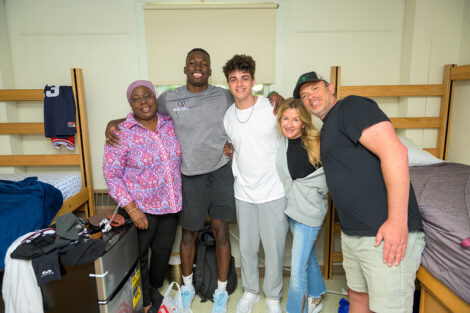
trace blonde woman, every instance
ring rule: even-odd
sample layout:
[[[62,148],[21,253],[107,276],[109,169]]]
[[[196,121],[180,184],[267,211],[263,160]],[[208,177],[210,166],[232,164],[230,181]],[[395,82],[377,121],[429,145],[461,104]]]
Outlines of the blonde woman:
[[[276,160],[276,167],[287,196],[287,208],[285,212],[288,217],[293,237],[290,284],[286,309],[286,313],[317,313],[322,310],[321,295],[327,291],[319,267],[315,251],[315,242],[327,211],[327,188],[323,169],[320,160],[320,135],[313,125],[311,116],[300,100],[290,98],[283,101],[278,111],[277,118],[277,124],[281,131]]]

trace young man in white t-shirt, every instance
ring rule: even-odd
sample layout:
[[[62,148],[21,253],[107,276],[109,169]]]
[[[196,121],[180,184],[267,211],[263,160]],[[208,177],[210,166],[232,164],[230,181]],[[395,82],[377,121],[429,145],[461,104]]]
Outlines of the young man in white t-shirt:
[[[278,141],[278,132],[276,126],[276,121],[270,101],[266,98],[254,96],[251,91],[255,83],[254,75],[255,69],[255,62],[252,57],[244,55],[235,55],[232,59],[228,60],[223,68],[229,89],[233,96],[235,101],[227,110],[224,117],[224,124],[226,132],[231,141],[234,148],[232,167],[235,180],[234,185],[237,215],[240,237],[240,243],[243,296],[237,306],[236,313],[249,313],[260,298],[258,263],[259,244],[261,240],[265,254],[265,271],[263,288],[269,313],[281,313],[280,299],[282,294],[282,287],[283,279],[282,270],[285,244],[288,227],[288,222],[284,212],[286,208],[286,200],[283,187],[277,174],[275,166],[275,158]]]

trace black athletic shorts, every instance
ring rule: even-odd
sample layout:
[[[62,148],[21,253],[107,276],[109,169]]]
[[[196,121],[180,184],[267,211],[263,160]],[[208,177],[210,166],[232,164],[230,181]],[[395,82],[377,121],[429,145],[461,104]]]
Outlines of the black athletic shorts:
[[[234,197],[234,179],[230,163],[210,173],[192,176],[182,175],[182,183],[183,209],[180,213],[180,223],[183,228],[189,230],[199,230],[203,228],[207,212],[212,219],[216,219],[227,222],[235,221],[236,213]]]

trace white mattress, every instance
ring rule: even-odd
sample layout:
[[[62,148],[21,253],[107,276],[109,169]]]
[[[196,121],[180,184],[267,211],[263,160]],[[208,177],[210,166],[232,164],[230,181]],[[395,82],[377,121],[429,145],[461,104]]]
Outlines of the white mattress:
[[[0,180],[20,181],[26,178],[26,177],[37,176],[39,181],[50,184],[61,191],[63,196],[64,201],[77,193],[81,190],[81,180],[78,175],[70,174],[34,174],[30,175],[24,174],[25,175],[15,174],[0,174]]]

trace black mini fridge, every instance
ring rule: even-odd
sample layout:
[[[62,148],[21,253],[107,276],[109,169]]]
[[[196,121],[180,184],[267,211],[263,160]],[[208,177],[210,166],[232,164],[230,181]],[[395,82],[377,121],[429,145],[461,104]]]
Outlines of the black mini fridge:
[[[105,253],[91,264],[76,267],[64,266],[65,272],[61,280],[48,283],[41,287],[44,301],[45,313],[121,313],[138,313],[143,312],[142,290],[138,257],[137,230],[132,224],[115,229],[103,234],[102,239],[105,243]]]

